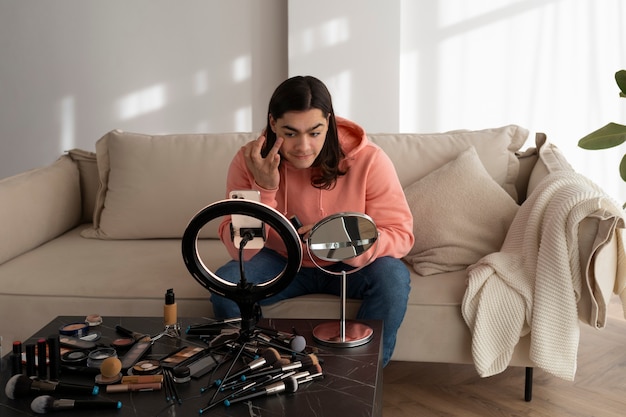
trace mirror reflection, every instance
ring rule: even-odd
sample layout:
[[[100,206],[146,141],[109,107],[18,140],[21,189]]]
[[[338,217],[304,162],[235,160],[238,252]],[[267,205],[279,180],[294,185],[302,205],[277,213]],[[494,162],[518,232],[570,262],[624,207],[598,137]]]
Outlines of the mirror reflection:
[[[378,235],[376,227],[373,221],[369,216],[359,213],[338,213],[324,219],[314,226],[308,238],[308,245],[310,252],[318,258],[323,260],[335,262],[341,261],[353,258],[362,254],[371,248],[377,240]]]

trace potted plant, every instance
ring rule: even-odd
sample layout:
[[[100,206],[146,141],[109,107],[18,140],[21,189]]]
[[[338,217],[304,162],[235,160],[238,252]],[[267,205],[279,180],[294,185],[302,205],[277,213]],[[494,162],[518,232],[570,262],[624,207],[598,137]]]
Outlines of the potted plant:
[[[620,145],[626,141],[626,126],[615,123],[608,123],[607,125],[591,133],[579,140],[578,145],[581,148],[591,150],[605,149],[615,147]],[[621,90],[619,94],[622,98],[626,97],[626,70],[621,70],[615,73],[615,79],[618,86]],[[626,153],[622,158],[619,166],[619,170],[622,180],[626,182]],[[623,206],[626,208],[626,204]]]

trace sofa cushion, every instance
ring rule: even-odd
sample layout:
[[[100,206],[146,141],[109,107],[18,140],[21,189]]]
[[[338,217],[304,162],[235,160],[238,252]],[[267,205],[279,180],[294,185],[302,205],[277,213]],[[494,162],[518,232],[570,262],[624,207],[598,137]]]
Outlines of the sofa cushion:
[[[403,188],[408,186],[444,164],[453,160],[462,152],[470,146],[474,146],[483,165],[494,180],[500,185],[517,201],[517,194],[515,185],[519,169],[519,163],[515,154],[524,144],[528,136],[528,130],[514,125],[503,126],[503,127],[480,130],[466,131],[453,131],[445,133],[421,134],[369,134],[370,139],[384,150],[390,157],[393,162]]]
[[[68,156],[62,156],[55,162],[48,166],[31,170],[14,176],[9,177],[0,181],[0,201],[10,203],[0,204],[0,264],[62,234],[79,223],[81,212],[79,173],[77,167]]]
[[[95,206],[93,228],[83,231],[83,237],[110,239],[180,238],[191,218],[205,206],[226,197],[225,183],[228,166],[236,152],[247,142],[255,138],[252,133],[236,134],[145,135],[114,130],[108,133],[97,142],[96,147],[100,185]],[[201,237],[218,237],[216,225],[220,222],[216,221],[206,226],[206,231],[201,232]]]
[[[410,263],[418,274],[425,276],[464,269],[486,255],[499,250],[509,227],[518,209],[516,202],[491,177],[482,164],[474,147],[470,147],[454,160],[442,166],[405,189],[405,194],[413,215],[415,243],[405,260]]]

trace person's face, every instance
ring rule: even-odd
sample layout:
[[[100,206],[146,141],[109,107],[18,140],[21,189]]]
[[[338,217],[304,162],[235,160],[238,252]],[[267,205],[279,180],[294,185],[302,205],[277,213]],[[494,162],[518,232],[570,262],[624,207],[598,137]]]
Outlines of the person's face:
[[[328,129],[328,116],[323,113],[320,109],[311,109],[306,111],[297,111],[287,112],[281,117],[275,120],[270,114],[270,126],[277,137],[282,137],[284,141],[280,149],[280,155],[295,167],[299,169],[309,168],[313,163],[321,151],[324,145]]]

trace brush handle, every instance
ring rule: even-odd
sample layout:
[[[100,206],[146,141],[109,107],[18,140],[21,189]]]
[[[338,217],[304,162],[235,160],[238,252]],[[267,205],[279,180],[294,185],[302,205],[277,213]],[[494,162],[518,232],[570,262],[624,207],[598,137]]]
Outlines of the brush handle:
[[[119,409],[122,407],[122,403],[119,401],[104,401],[96,400],[92,401],[86,400],[60,399],[58,400],[54,400],[50,408],[50,409],[55,410],[60,410],[77,409],[88,410],[111,409]]]
[[[83,385],[59,382],[57,383],[53,383],[56,387],[52,390],[60,395],[67,394],[71,394],[75,395],[79,394],[88,395],[98,395],[99,391],[99,387],[95,385]],[[42,384],[47,382],[50,383],[49,381],[40,381]],[[33,386],[35,386],[37,382],[33,382]]]

